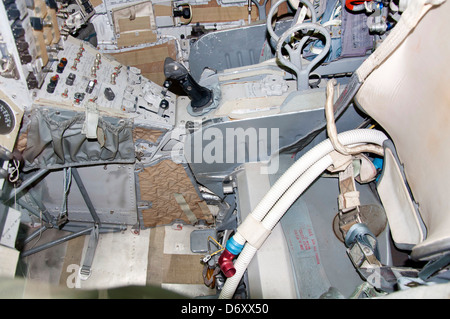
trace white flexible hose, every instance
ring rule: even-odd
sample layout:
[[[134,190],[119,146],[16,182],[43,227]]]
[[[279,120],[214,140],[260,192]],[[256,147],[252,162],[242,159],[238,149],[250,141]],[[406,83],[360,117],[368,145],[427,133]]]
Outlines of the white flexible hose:
[[[267,213],[283,194],[310,166],[329,153],[334,150],[333,146],[329,139],[322,142],[306,153],[289,168],[276,182],[262,199],[251,213],[256,220],[260,221],[265,217]],[[365,129],[347,131],[338,135],[338,138],[341,144],[346,145],[362,143],[369,143],[378,145],[382,145],[387,138],[384,133],[380,131]],[[246,241],[238,232],[234,237],[234,238],[239,244],[244,245]]]
[[[265,228],[271,230],[275,227],[284,214],[289,208],[308,187],[331,165],[334,163],[330,155],[326,155],[310,167],[300,178],[296,180],[269,212],[263,220],[262,223]]]
[[[284,214],[292,204],[315,179],[328,167],[332,164],[332,159],[328,154],[334,150],[333,146],[328,138],[309,151],[293,164],[277,181],[259,203],[252,213],[253,217],[258,219],[268,229],[272,230]],[[243,237],[237,232],[233,238],[241,244],[245,245],[243,249],[235,263],[236,272],[234,276],[227,279],[225,283],[219,298],[224,299],[228,299],[232,297],[248,265],[251,261],[257,250],[256,248],[247,243]],[[384,133],[379,131],[362,129],[364,130],[354,130],[345,132],[338,135],[339,141],[344,145],[349,145],[363,143],[370,143],[382,145],[387,138]]]
[[[298,179],[292,185],[274,206],[267,215],[262,222],[266,229],[272,230],[289,208],[297,199],[309,186],[313,182],[334,162],[328,154],[314,164]],[[234,265],[236,272],[233,276],[227,279],[219,297],[221,299],[231,299],[233,296],[246,269],[256,253],[257,249],[248,243],[246,243],[242,251],[236,261]]]
[[[303,156],[289,168],[264,197],[253,211],[252,214],[257,220],[265,222],[262,218],[267,218],[267,224],[277,223],[277,218],[278,212],[273,218],[271,210],[278,211],[279,208],[282,212],[281,206],[272,208],[281,197],[286,190],[290,189],[291,185],[298,179],[303,181],[303,178],[299,178],[306,170],[334,149],[329,139],[325,140]],[[433,6],[443,3],[446,0],[418,0],[411,3],[405,11],[396,27],[391,32],[390,36],[380,46],[356,71],[359,81],[363,82],[373,70],[383,62],[389,55],[404,39],[428,10]],[[235,264],[236,272],[235,276],[228,278],[222,290],[220,298],[231,298],[242,276],[257,250],[249,244],[245,244],[245,239],[237,233],[234,237],[238,243],[245,245]],[[366,130],[355,130],[346,132],[338,135],[338,141],[343,145],[363,143],[375,144],[381,146],[386,138],[384,134],[378,131]],[[361,133],[363,138],[358,140],[355,138],[360,134],[356,131],[365,131],[368,133]],[[376,140],[364,139],[371,135],[378,135]],[[274,30],[271,27],[271,20],[267,24],[269,32]],[[268,16],[272,16],[276,6],[273,6]],[[348,142],[345,138],[356,139]],[[265,217],[267,213],[269,216]]]
[[[252,260],[257,251],[257,249],[249,244],[246,244],[243,249],[240,253],[234,264],[235,270],[236,268],[236,273],[231,277],[227,279],[225,283],[219,296],[219,299],[230,299],[232,298],[241,279],[249,264]]]
[[[384,151],[382,146],[370,144],[365,144],[352,147],[349,147],[341,144],[337,138],[337,130],[335,122],[334,113],[333,103],[334,97],[334,86],[337,81],[333,79],[328,81],[326,91],[327,94],[325,106],[325,113],[327,124],[327,133],[330,140],[335,150],[344,155],[352,155],[359,154],[364,152],[368,152],[382,156],[384,155]]]

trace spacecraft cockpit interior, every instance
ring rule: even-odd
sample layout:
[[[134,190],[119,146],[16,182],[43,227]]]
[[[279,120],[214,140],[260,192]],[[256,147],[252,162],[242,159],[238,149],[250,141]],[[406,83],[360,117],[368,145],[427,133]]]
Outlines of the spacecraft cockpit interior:
[[[450,4],[444,0],[184,0],[4,0],[0,7],[0,284],[4,287],[18,286],[13,295],[0,288],[2,298],[41,298],[45,290],[49,298],[97,296],[105,288],[109,297],[129,293],[131,297],[225,299],[450,298],[450,212],[449,125],[450,112],[449,67]],[[128,286],[140,288],[133,292],[121,289]]]

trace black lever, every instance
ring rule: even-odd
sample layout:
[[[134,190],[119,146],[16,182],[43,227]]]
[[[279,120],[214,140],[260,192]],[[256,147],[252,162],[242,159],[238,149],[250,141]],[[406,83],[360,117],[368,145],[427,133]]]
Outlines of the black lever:
[[[164,71],[166,79],[170,79],[178,82],[183,90],[187,94],[191,101],[191,105],[193,112],[201,112],[205,108],[211,105],[213,101],[213,91],[209,89],[198,84],[192,77],[186,68],[180,63],[176,61],[169,57],[166,57],[164,65]]]
[[[176,9],[174,9],[173,14],[174,17],[183,17],[185,19],[189,19],[191,16],[191,12],[190,8],[181,8],[181,10],[178,8],[182,7],[180,6]]]

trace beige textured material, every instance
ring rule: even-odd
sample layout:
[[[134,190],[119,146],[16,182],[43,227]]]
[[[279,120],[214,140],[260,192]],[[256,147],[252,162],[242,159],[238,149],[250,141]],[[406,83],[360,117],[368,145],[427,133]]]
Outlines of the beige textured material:
[[[175,193],[173,194],[176,200],[180,207],[183,211],[188,219],[189,219],[190,223],[194,224],[198,222],[198,220],[190,209],[189,205],[184,198],[182,194],[178,193]]]
[[[50,18],[52,25],[52,44],[55,44],[59,42],[60,40],[60,31],[58,25],[57,14],[56,9],[52,9],[48,8],[48,16],[50,16]]]
[[[448,165],[450,154],[450,132],[449,128],[450,110],[450,73],[445,71],[450,69],[450,42],[441,40],[450,37],[450,26],[448,19],[450,12],[450,3],[446,2],[429,10],[415,28],[393,53],[376,69],[368,77],[356,96],[358,102],[366,112],[388,132],[394,143],[414,199],[418,203],[421,216],[427,228],[427,238],[413,249],[416,258],[427,258],[435,246],[450,245],[450,204],[448,192],[450,188],[450,172]]]
[[[152,3],[149,1],[145,1],[140,3],[113,9],[112,13],[114,28],[117,38],[117,45],[120,47],[132,46],[147,43],[156,42],[157,39],[155,17],[154,18]]]
[[[45,41],[46,46],[50,46],[53,42],[53,29],[51,25],[44,25],[43,29],[42,30],[44,38],[44,43]],[[46,22],[48,23],[52,23],[52,21],[51,16],[47,15],[45,19]]]
[[[172,16],[173,14],[172,7],[170,2],[166,2],[165,5],[162,3],[155,4],[153,5],[153,9],[155,16]]]
[[[145,1],[137,4],[127,5],[122,7],[116,8],[112,10],[112,14],[114,25],[114,29],[117,35],[123,32],[135,30],[155,30],[156,26],[154,22],[153,9],[151,1]],[[122,29],[125,25],[127,29]]]
[[[151,43],[156,42],[157,38],[157,36],[155,32],[151,30],[140,30],[138,31],[129,32],[121,34],[119,38],[118,36],[117,43],[118,47],[124,47],[135,46],[140,44]]]
[[[160,286],[163,281],[163,271],[162,266],[164,258],[164,247],[165,227],[156,227],[150,231],[150,238],[148,255],[147,274],[147,283],[151,285],[155,285]]]
[[[46,0],[36,0],[33,2],[34,6],[34,12],[33,16],[40,18],[45,18],[47,14],[47,7],[45,1]]]
[[[177,164],[169,160],[165,160],[151,167],[146,167],[139,175],[139,179],[141,200],[149,201],[152,205],[150,209],[143,210],[143,219],[145,227],[151,227],[169,224],[177,219],[190,223],[188,218],[177,202],[174,195],[175,193],[182,194],[189,207],[197,219],[204,219],[212,223],[212,214],[209,212],[205,213],[200,206],[203,201],[199,196],[184,168],[181,164]]]
[[[101,0],[90,0],[91,3],[94,8],[104,3],[103,2],[102,0]]]
[[[195,284],[203,284],[203,279],[202,274],[203,266],[200,261],[200,255],[180,255],[176,254],[170,255],[165,254],[163,258],[163,274],[162,283],[172,283]]]
[[[126,32],[128,32],[138,30],[146,30],[151,29],[150,21],[149,21],[148,17],[137,17],[132,20],[128,19],[119,19],[118,21],[118,25],[121,33]]]
[[[150,240],[148,256],[147,277],[147,283],[156,286],[162,286],[165,284],[203,284],[202,272],[203,266],[200,260],[200,254],[174,254],[164,253],[165,249],[166,231],[167,227],[156,227],[150,231]]]
[[[141,127],[137,127],[133,129],[133,138],[135,142],[139,139],[140,139],[151,142],[151,143],[156,144],[159,137],[166,132],[156,129],[150,129]]]
[[[346,167],[347,168],[339,173],[339,185],[340,193],[338,199],[339,209],[344,213],[352,210],[359,206],[360,206],[359,193],[356,189],[355,181],[353,174],[354,171],[352,163]]]
[[[352,160],[353,159],[351,155],[344,155],[336,151],[333,151],[329,154],[333,161],[333,163],[328,169],[328,171],[333,172],[338,172],[344,170],[348,167]]]
[[[165,80],[164,69],[164,62],[166,57],[176,58],[177,51],[176,50],[175,41],[171,40],[166,43],[141,49],[118,53],[111,54],[116,60],[124,65],[136,67],[140,69],[143,76],[156,83],[162,86]]]
[[[246,20],[248,19],[248,10],[247,6],[229,6],[219,7],[215,1],[210,1],[210,3],[205,5],[199,5],[193,6],[192,11],[192,19],[191,23],[203,23],[224,22],[235,21],[243,19]],[[254,6],[255,10],[252,10],[251,15],[252,22],[257,20],[258,14],[257,10]],[[184,19],[181,20],[184,22]]]
[[[33,35],[37,43],[36,48],[36,58],[40,58],[42,59],[42,63],[44,66],[48,64],[49,59],[48,54],[46,47],[43,31],[39,31],[33,30]]]

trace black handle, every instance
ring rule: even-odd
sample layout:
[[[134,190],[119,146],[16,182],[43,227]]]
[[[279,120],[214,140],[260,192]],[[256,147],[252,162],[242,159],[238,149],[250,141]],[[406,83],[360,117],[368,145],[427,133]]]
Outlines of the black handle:
[[[198,84],[192,77],[188,71],[183,65],[169,57],[167,57],[165,61],[164,68],[165,77],[178,82],[191,101],[191,106],[194,112],[198,112],[203,109],[209,106],[213,101],[213,92],[209,89]]]

